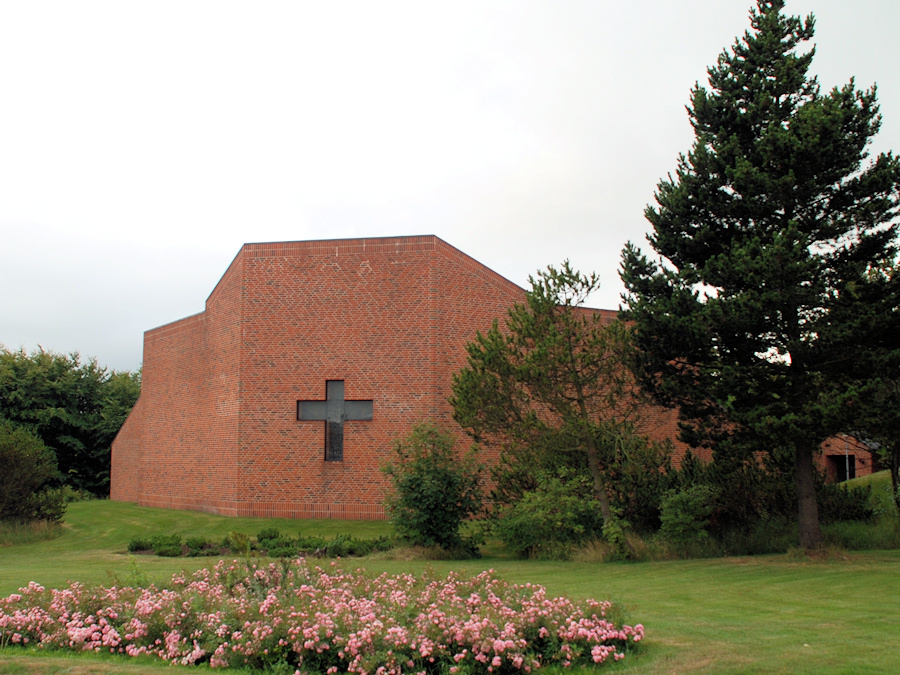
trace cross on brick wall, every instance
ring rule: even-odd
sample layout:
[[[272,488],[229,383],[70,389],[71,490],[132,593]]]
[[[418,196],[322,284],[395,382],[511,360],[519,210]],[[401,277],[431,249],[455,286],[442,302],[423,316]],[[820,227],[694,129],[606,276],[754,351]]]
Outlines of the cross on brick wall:
[[[345,401],[344,396],[344,380],[328,380],[326,384],[326,401],[297,401],[297,420],[302,421],[325,420],[325,461],[343,461],[343,447],[344,421],[369,421],[373,419],[373,400],[367,400]]]

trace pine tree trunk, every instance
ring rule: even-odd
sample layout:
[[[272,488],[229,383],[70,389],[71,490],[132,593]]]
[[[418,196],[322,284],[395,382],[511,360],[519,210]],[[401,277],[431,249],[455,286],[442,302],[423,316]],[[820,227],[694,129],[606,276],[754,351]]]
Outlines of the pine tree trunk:
[[[574,355],[576,350],[570,340],[568,344],[568,359],[571,372],[575,374],[573,384],[576,394],[577,405],[583,432],[587,430],[584,434],[584,441],[593,482],[593,489],[595,497],[599,502],[604,525],[610,525],[614,519],[605,486],[604,476],[600,464],[596,442],[593,434],[590,430],[590,422],[591,418],[587,405],[583,384],[579,375],[578,365]]]
[[[815,474],[813,460],[813,449],[806,447],[796,447],[796,472],[798,504],[798,514],[800,545],[806,549],[813,549],[822,545],[822,536],[820,528],[815,486]]]
[[[613,517],[608,496],[606,492],[603,476],[595,450],[592,446],[588,452],[589,467],[592,475],[593,483],[593,489],[595,497],[599,502],[600,507],[604,523],[606,525],[613,521]]]

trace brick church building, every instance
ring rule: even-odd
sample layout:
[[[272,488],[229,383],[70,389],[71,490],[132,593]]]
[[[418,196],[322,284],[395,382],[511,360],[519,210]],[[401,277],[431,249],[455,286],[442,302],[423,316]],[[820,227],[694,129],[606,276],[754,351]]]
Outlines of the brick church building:
[[[236,516],[366,519],[384,518],[383,500],[388,483],[378,468],[391,458],[394,439],[407,434],[415,423],[428,420],[453,426],[448,400],[452,374],[466,364],[466,344],[524,297],[525,291],[435,236],[252,244],[244,245],[208,298],[203,312],[145,332],[141,395],[112,446],[111,499],[151,506],[201,511]],[[850,473],[850,453],[859,476],[872,462],[866,451],[841,443],[833,469]],[[654,436],[676,437],[675,417],[673,412],[654,408],[643,415]],[[676,463],[686,447],[676,442]],[[617,312],[600,310],[611,322]]]

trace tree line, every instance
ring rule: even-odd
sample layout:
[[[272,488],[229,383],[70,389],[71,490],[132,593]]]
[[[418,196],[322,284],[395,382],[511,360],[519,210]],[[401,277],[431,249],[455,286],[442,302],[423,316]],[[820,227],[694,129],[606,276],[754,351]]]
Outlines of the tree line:
[[[97,497],[106,497],[109,493],[111,444],[140,393],[140,372],[110,371],[99,365],[94,358],[83,362],[77,353],[65,355],[39,349],[30,353],[23,350],[13,351],[0,346],[0,462],[3,469],[0,490],[0,519],[12,519],[34,510],[34,506],[27,506],[20,495],[26,485],[31,495],[61,487]]]

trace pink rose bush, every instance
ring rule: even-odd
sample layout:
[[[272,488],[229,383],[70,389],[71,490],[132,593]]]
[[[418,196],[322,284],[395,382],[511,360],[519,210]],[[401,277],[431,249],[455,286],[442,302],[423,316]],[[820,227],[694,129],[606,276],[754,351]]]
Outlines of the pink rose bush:
[[[213,569],[173,577],[169,588],[101,587],[89,589],[75,582],[63,590],[46,590],[35,582],[0,601],[0,647],[18,644],[50,649],[93,650],[133,656],[147,654],[181,665],[207,663],[212,667],[247,666],[257,668],[293,666],[297,672],[336,673],[492,673],[529,672],[550,664],[569,666],[595,664],[620,659],[644,637],[643,626],[616,625],[607,615],[613,610],[611,603],[548,598],[542,586],[505,583],[489,571],[470,578],[454,573],[440,580],[432,574],[372,577],[361,571],[347,573],[334,563],[326,571],[300,560],[260,566],[244,562],[221,562]]]

